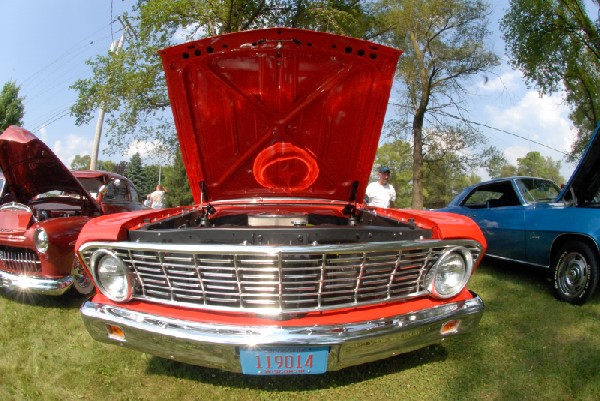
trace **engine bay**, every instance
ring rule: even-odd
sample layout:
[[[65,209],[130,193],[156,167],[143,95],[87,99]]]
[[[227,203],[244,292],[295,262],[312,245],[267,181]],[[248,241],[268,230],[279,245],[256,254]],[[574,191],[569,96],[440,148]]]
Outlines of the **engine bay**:
[[[212,218],[203,217],[199,210],[175,216],[153,223],[149,223],[138,229],[129,231],[130,240],[143,243],[206,244],[284,245],[320,245],[413,240],[432,238],[432,232],[417,226],[413,220],[402,221],[379,215],[370,211],[365,210],[355,215],[345,216],[332,213],[265,212],[261,213],[234,213]]]

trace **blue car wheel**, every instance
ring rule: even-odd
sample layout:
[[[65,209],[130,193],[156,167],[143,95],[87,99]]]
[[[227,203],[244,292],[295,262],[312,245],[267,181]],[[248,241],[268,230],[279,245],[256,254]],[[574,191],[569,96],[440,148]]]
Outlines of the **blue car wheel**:
[[[598,257],[595,251],[587,243],[576,241],[570,241],[561,246],[556,260],[553,264],[554,288],[555,295],[559,299],[574,304],[583,304],[589,299],[596,289],[598,282]]]

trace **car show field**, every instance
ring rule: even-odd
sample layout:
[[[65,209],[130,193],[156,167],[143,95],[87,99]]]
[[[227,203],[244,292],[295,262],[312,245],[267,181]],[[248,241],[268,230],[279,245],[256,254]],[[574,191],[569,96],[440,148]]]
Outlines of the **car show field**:
[[[438,400],[530,400],[537,399],[560,400],[595,400],[600,392],[599,370],[600,362],[600,297],[597,293],[583,307],[557,301],[547,290],[547,276],[544,270],[485,259],[471,283],[471,288],[486,301],[486,311],[476,331],[459,339],[388,359],[317,376],[255,377],[184,364],[97,342],[89,338],[78,311],[84,297],[72,293],[65,297],[42,297],[25,298],[3,293],[0,297],[0,323],[4,329],[0,333],[0,400],[147,400],[162,399],[195,400],[200,398],[215,400],[363,400],[367,399]]]

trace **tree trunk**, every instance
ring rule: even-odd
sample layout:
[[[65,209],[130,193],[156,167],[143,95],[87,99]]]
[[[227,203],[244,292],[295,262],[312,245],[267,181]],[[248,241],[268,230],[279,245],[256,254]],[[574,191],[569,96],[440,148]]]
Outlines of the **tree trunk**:
[[[422,133],[424,118],[426,107],[420,107],[415,113],[413,120],[413,177],[412,200],[411,207],[414,209],[423,209],[423,185],[422,181],[423,161],[423,142]]]

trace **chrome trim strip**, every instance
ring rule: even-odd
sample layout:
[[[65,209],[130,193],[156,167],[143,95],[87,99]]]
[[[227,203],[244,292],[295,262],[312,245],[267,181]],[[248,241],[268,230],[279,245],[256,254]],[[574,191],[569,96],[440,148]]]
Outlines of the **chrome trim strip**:
[[[187,252],[217,254],[267,254],[275,255],[279,253],[293,254],[318,253],[329,253],[346,254],[375,251],[391,251],[403,249],[417,249],[454,246],[468,246],[477,247],[481,253],[482,245],[473,240],[454,240],[425,239],[421,240],[396,242],[378,242],[347,244],[289,246],[259,245],[205,244],[145,243],[123,241],[119,242],[86,242],[79,248],[78,252],[82,257],[84,252],[90,248],[121,248],[139,251]]]
[[[514,259],[506,257],[498,256],[486,253],[485,256],[493,259],[505,261],[510,262],[538,267],[544,268],[548,268],[551,266],[541,264],[533,263],[517,259]]]
[[[40,294],[44,295],[59,296],[66,292],[73,284],[73,279],[71,275],[55,279],[41,277],[11,274],[0,270],[0,287],[6,288],[10,291],[17,291]]]
[[[478,325],[484,309],[483,301],[474,293],[474,298],[386,318],[327,326],[300,326],[294,327],[272,326],[243,326],[187,321],[139,312],[121,307],[86,301],[81,308],[82,317],[87,330],[95,340],[120,345],[143,352],[186,363],[241,373],[238,349],[260,346],[329,346],[328,371],[338,370],[342,368],[385,358],[417,349],[443,341],[447,337],[470,332]],[[442,325],[451,320],[461,320],[455,330],[444,334],[440,332]],[[108,333],[106,325],[115,325],[122,329],[125,338],[116,338]]]

